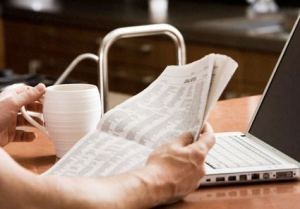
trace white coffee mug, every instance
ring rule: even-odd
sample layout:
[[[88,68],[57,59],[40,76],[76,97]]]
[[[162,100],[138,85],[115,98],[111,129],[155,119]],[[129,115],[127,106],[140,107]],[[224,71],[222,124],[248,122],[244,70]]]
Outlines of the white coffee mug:
[[[46,90],[43,101],[43,117],[45,126],[41,125],[31,117],[24,107],[22,107],[21,111],[25,119],[31,124],[40,130],[52,140],[56,151],[56,156],[60,158],[81,138],[89,132],[95,129],[101,117],[101,110],[100,97],[98,89],[95,85],[85,84],[64,84],[60,85],[56,85],[45,88]]]

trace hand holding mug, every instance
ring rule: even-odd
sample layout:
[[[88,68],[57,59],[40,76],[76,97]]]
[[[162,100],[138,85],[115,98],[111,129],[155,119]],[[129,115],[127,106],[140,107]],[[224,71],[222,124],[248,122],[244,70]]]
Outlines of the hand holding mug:
[[[101,110],[100,97],[98,89],[96,86],[88,84],[64,84],[60,85],[56,85],[48,87],[44,96],[43,102],[43,117],[45,126],[40,125],[38,121],[34,120],[28,113],[24,107],[21,110],[24,117],[27,121],[52,139],[56,152],[57,157],[61,158],[77,141],[91,131],[95,129],[101,117]]]
[[[1,108],[0,117],[0,146],[6,146],[9,142],[14,141],[31,141],[35,139],[34,133],[29,131],[21,127],[28,125],[21,115],[19,113],[20,108],[25,105],[31,110],[35,109],[37,112],[40,108],[40,104],[34,102],[39,99],[45,92],[45,86],[42,84],[40,84],[35,87],[30,87],[23,84],[16,85],[12,85],[4,89],[4,90],[0,95],[0,110]]]

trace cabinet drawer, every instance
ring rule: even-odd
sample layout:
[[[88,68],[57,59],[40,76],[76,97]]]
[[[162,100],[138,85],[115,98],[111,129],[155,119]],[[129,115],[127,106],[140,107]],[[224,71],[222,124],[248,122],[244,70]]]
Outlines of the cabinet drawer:
[[[98,48],[97,40],[104,35],[103,33],[95,31],[82,30],[73,28],[58,26],[46,25],[41,25],[24,23],[9,21],[5,21],[5,30],[6,46],[19,45],[25,48],[32,48],[48,50],[50,52],[60,52],[62,51],[67,52],[70,54],[78,54],[84,52],[91,52],[96,53]]]
[[[126,39],[120,40],[115,43],[111,49],[109,53],[109,60],[113,63],[115,62],[120,63],[124,63],[145,66],[152,67],[161,71],[168,65],[172,65],[177,64],[176,53],[176,49],[173,44],[171,40],[160,38],[135,38],[131,39]]]
[[[121,92],[129,94],[134,94],[138,93],[148,86],[148,85],[156,79],[159,75],[160,74],[158,69],[154,70],[153,69],[146,66],[134,65],[128,65],[130,64],[125,65],[113,64],[109,70],[109,80],[110,84],[109,85],[112,90]]]

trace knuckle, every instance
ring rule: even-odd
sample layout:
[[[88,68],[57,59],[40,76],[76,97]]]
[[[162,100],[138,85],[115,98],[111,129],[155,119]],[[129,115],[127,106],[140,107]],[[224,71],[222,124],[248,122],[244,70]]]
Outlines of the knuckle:
[[[208,137],[209,137],[212,144],[214,144],[216,140],[216,138],[214,134],[212,133],[208,133]]]
[[[168,147],[168,152],[173,153],[175,154],[179,152],[179,150],[178,146],[177,146],[174,144],[169,144]]]
[[[29,97],[34,97],[36,94],[37,93],[35,89],[34,88],[30,88],[29,90],[28,88],[27,95]]]
[[[183,138],[187,138],[192,139],[193,137],[192,133],[190,132],[186,132],[184,133],[179,137]]]
[[[199,143],[197,148],[198,148],[199,151],[203,154],[205,154],[208,150],[208,149],[207,145],[203,143]]]
[[[198,146],[190,146],[189,148],[189,152],[192,159],[196,160],[198,162],[203,162],[205,158],[205,152]]]
[[[206,133],[204,136],[206,140],[205,139],[205,143],[207,147],[207,149],[210,149],[215,144],[216,140],[216,138],[214,134],[212,133]]]

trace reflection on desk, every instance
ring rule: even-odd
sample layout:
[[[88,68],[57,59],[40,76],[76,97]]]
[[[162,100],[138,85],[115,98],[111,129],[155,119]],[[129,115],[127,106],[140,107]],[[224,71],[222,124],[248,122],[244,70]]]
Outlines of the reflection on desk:
[[[300,187],[294,182],[290,182],[288,183],[280,183],[258,184],[249,186],[241,185],[237,186],[225,187],[210,189],[201,189],[197,192],[190,195],[186,198],[187,201],[192,202],[197,202],[201,201],[202,203],[206,201],[213,201],[211,200],[219,201],[241,199],[245,200],[259,197],[263,198],[267,196],[279,196],[283,194],[300,194]]]
[[[261,184],[252,185],[236,186],[213,188],[203,188],[198,191],[191,194],[186,197],[183,201],[176,204],[176,205],[160,207],[166,209],[170,208],[175,209],[185,209],[189,208],[198,209],[217,209],[228,208],[232,209],[255,208],[259,209],[262,208],[266,209],[269,208],[275,209],[276,208],[281,209],[286,208],[293,209],[299,208],[300,184],[296,182],[289,182],[285,183]]]

